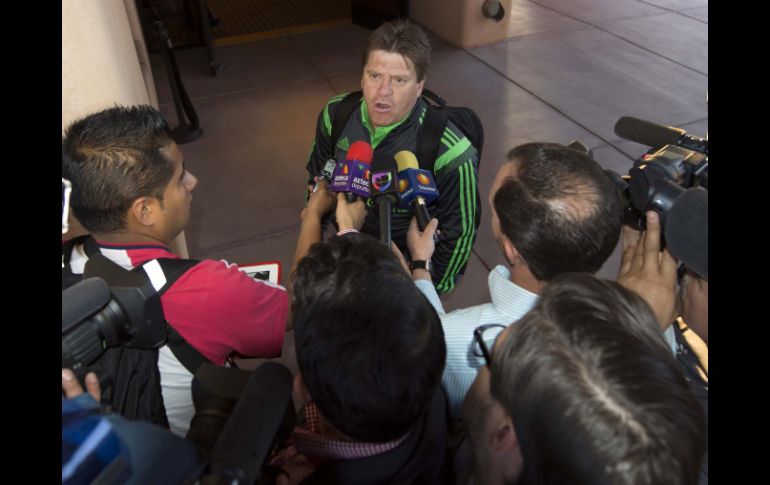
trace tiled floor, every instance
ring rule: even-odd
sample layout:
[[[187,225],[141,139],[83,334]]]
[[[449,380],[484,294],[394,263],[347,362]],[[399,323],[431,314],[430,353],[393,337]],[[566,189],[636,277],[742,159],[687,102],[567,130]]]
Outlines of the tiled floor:
[[[433,63],[426,86],[444,96],[451,105],[466,105],[477,111],[485,127],[485,148],[480,172],[483,218],[474,250],[465,278],[445,302],[447,310],[487,301],[486,278],[490,267],[503,262],[492,235],[486,195],[496,172],[509,149],[523,142],[540,140],[567,143],[577,138],[590,147],[601,164],[624,174],[646,147],[617,138],[612,129],[619,116],[627,115],[680,127],[702,137],[707,132],[708,46],[708,1],[704,0],[541,0],[514,2],[508,17],[515,36],[501,43],[467,50],[457,49],[431,35],[434,50]],[[205,136],[182,147],[188,168],[198,176],[192,221],[186,231],[190,255],[197,258],[223,258],[240,263],[280,259],[286,277],[292,261],[306,181],[305,161],[313,139],[316,116],[330,96],[359,88],[360,50],[370,31],[352,26],[215,48],[216,59],[227,66],[217,77],[210,76],[204,48],[178,51],[177,56],[184,83],[194,103]],[[161,107],[173,127],[178,123],[162,61],[156,56],[151,60]],[[617,250],[600,272],[601,277],[615,277],[620,259]]]

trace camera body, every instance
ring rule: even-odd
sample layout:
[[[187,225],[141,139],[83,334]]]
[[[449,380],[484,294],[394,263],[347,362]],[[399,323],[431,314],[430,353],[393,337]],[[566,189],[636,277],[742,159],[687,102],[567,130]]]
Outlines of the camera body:
[[[661,226],[665,226],[667,217],[674,204],[686,189],[700,186],[708,189],[708,155],[679,146],[668,144],[661,148],[651,150],[637,160],[627,175],[615,179],[621,191],[624,201],[624,223],[637,230],[645,230],[645,212],[651,210],[660,213]]]
[[[106,349],[123,346],[141,349],[152,349],[160,347],[168,339],[159,296],[148,280],[141,275],[126,270],[101,255],[95,255],[87,262],[83,281],[62,290],[62,367],[70,367],[77,375],[83,375],[89,365],[98,359]]]

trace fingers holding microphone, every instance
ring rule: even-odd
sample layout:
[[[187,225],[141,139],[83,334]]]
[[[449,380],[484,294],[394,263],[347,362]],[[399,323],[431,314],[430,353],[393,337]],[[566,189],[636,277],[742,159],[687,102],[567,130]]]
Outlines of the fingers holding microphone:
[[[367,213],[367,208],[364,199],[358,198],[352,202],[348,201],[345,193],[337,192],[336,209],[335,214],[339,230],[353,229],[360,230],[363,226]]]
[[[431,258],[435,250],[436,235],[438,232],[438,219],[432,218],[426,226],[424,231],[420,231],[416,217],[412,217],[409,229],[407,233],[407,246],[413,260],[427,260]]]

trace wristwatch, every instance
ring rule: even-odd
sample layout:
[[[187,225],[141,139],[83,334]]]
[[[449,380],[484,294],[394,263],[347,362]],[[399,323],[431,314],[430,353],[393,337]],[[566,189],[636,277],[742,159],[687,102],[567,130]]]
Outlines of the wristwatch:
[[[426,260],[415,260],[411,261],[410,266],[410,268],[412,271],[416,269],[423,269],[429,271],[427,272],[431,272],[432,266],[430,259]]]

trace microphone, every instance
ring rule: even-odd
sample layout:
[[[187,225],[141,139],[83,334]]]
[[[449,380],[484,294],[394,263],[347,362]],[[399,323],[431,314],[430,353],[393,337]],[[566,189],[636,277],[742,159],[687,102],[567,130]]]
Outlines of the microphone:
[[[315,185],[313,191],[315,193],[321,180],[326,180],[328,185],[332,179],[334,170],[337,162],[333,159],[327,160],[320,173],[318,182]]]
[[[619,119],[615,125],[614,130],[617,135],[625,139],[639,143],[651,147],[661,147],[665,145],[675,145],[700,152],[707,155],[708,141],[709,140],[687,134],[685,130],[668,126],[662,125],[632,117],[624,116]]]
[[[439,193],[435,185],[431,172],[420,169],[415,155],[411,151],[403,150],[394,155],[398,168],[398,182],[401,201],[412,208],[416,217],[420,231],[424,231],[430,220],[430,214],[426,205],[438,197]]]
[[[676,199],[667,216],[664,229],[664,235],[670,254],[704,279],[708,279],[708,191],[700,187],[694,187],[686,190]]]
[[[372,147],[367,143],[363,141],[356,141],[351,144],[346,156],[345,160],[337,162],[332,177],[332,181],[328,191],[333,192],[344,192],[349,203],[356,201],[356,196],[364,198],[370,196],[370,183],[371,163],[373,155]]]
[[[391,240],[391,206],[399,202],[398,189],[397,167],[394,160],[383,160],[382,163],[378,163],[377,169],[372,171],[370,189],[370,194],[374,199],[379,208],[380,236],[383,243],[389,245]]]
[[[286,367],[274,362],[266,362],[253,371],[243,387],[230,415],[210,454],[206,477],[202,483],[229,483],[250,484],[255,482],[266,459],[270,454],[277,439],[283,438],[291,431],[294,416],[292,400],[292,375]],[[218,378],[238,369],[221,368],[209,373],[213,377]],[[243,380],[238,376],[233,381]],[[234,382],[232,387],[241,387]],[[200,377],[196,371],[196,378]]]

